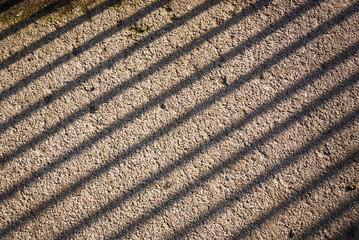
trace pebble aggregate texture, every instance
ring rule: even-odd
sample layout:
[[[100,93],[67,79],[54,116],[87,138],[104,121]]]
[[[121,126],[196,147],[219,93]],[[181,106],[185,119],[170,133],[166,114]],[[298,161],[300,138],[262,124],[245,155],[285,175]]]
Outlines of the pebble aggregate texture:
[[[350,0],[257,0],[127,0],[85,0],[68,1],[1,0],[0,8],[0,239],[359,239],[359,2]]]

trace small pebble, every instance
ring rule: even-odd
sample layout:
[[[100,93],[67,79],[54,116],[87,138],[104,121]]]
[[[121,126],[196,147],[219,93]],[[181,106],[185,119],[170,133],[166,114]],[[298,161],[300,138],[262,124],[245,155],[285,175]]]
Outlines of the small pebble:
[[[95,90],[95,87],[93,86],[84,86],[84,90],[88,92],[91,92]]]

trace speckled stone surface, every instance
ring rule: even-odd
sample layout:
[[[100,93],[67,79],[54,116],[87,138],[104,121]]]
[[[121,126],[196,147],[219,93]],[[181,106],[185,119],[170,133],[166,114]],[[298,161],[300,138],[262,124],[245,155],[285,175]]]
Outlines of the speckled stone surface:
[[[349,0],[287,1],[273,0],[197,0],[143,0],[11,1],[1,0],[0,8],[0,238],[9,239],[303,239],[359,239],[359,82],[359,2]]]

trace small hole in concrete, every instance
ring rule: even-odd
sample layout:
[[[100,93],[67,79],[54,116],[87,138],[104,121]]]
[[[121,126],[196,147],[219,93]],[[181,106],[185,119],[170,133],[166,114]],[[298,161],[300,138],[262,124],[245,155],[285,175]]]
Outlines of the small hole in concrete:
[[[73,55],[76,56],[80,54],[80,49],[78,48],[74,48],[72,52]]]

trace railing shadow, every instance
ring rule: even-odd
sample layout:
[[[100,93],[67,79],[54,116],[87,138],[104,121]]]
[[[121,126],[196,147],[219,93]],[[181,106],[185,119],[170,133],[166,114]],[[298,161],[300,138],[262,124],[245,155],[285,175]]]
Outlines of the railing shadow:
[[[2,164],[8,162],[23,152],[37,144],[86,113],[91,106],[97,106],[107,101],[112,98],[125,88],[139,81],[164,65],[171,59],[181,56],[183,51],[190,50],[197,46],[196,45],[225,30],[221,27],[228,27],[242,19],[254,9],[249,9],[242,14],[234,19],[234,23],[230,19],[227,23],[216,28],[211,32],[205,34],[199,38],[175,52],[168,57],[153,66],[150,67],[151,73],[142,72],[124,84],[117,87],[93,101],[83,108],[71,115],[69,117],[53,127],[19,147],[14,151],[4,156],[1,160]],[[242,53],[245,49],[252,46],[270,34],[295,18],[298,14],[307,10],[314,5],[308,3],[295,10],[295,14],[289,14],[273,24],[272,24],[260,33],[249,39],[228,53],[222,56],[215,61],[190,76],[179,84],[170,89],[135,111],[127,115],[125,118],[131,119],[149,109],[170,96],[176,93],[181,89],[189,85],[214,68],[219,66],[223,63],[228,61],[237,55]],[[258,71],[275,63],[267,61],[267,66],[262,65],[261,67],[256,68],[256,71],[252,71],[247,80],[259,73]],[[306,43],[305,42],[301,42],[298,46],[292,45],[295,49]],[[108,132],[115,127],[112,126],[102,132]],[[284,52],[276,55],[277,59]],[[95,138],[88,142],[96,142]],[[327,28],[318,30],[325,31]],[[115,126],[119,126],[118,122]]]
[[[187,160],[193,158],[195,154],[194,155],[192,151],[188,156],[183,157],[180,161],[176,161],[167,168],[156,174],[155,174],[149,179],[142,183],[138,186],[128,191],[130,194],[125,194],[109,204],[109,205],[87,218],[82,221],[65,234],[60,235],[59,239],[66,236],[70,235],[79,230],[85,225],[87,225],[97,219],[101,216],[113,209],[125,200],[147,187],[155,181],[167,175],[175,168],[182,165]],[[313,108],[327,100],[334,95],[344,90],[351,85],[355,84],[358,79],[358,73],[346,81],[335,88],[327,94],[323,98],[318,100],[314,105],[310,106],[310,108]],[[219,135],[214,136],[211,141],[217,142],[234,130],[236,127],[232,126],[226,130],[228,131],[223,132]],[[197,154],[204,149],[213,144],[214,143],[207,143],[203,144],[194,151]],[[245,119],[240,121],[242,125],[247,123],[251,120]],[[299,88],[291,88],[291,93],[294,93]],[[280,97],[288,96],[288,92],[285,94],[279,94]],[[275,102],[268,105],[272,106],[279,101],[274,101]],[[297,85],[303,87],[303,82]],[[262,143],[257,143],[253,146],[255,146]],[[259,112],[263,112],[261,108]],[[144,215],[148,216],[148,212]],[[151,212],[150,216],[154,216]],[[123,236],[121,235],[115,236],[117,237]],[[270,107],[266,104],[268,107],[267,111]],[[253,115],[252,117],[249,119],[253,119]],[[239,127],[239,123],[238,125],[237,128]],[[308,111],[307,109],[304,111]],[[170,201],[171,203],[174,201]]]
[[[137,150],[148,144],[180,124],[195,114],[201,111],[219,99],[240,86],[244,82],[248,81],[253,77],[268,68],[295,51],[295,50],[304,45],[332,27],[335,24],[337,24],[350,14],[356,12],[356,10],[351,9],[332,19],[316,29],[304,38],[279,53],[265,63],[256,68],[247,75],[241,78],[224,90],[216,94],[205,102],[197,106],[174,122],[172,122],[163,129],[146,139],[130,148]],[[108,163],[105,168],[100,168],[66,190],[57,195],[48,202],[39,206],[44,208],[37,208],[19,222],[17,221],[10,226],[15,226],[1,232],[1,236],[13,229],[19,224],[30,220],[32,217],[37,215],[45,209],[50,206],[66,197],[70,192],[94,178],[107,170],[117,162],[119,157]],[[304,80],[306,82],[299,85],[298,84],[283,96],[289,96],[289,93],[307,84],[308,80],[313,81],[317,77],[321,75],[326,71],[343,61],[346,57],[351,56],[358,50],[358,43],[353,46],[338,58],[334,61],[332,61],[332,66],[328,63],[324,64],[322,69],[315,72]],[[244,48],[255,44],[266,36],[282,26],[286,21],[289,22],[296,17],[290,16],[285,21],[277,23],[277,25],[272,25],[268,32],[262,32],[257,36],[248,40],[248,44],[241,44],[239,47],[232,51],[226,57],[232,58],[242,52]],[[158,104],[165,98],[176,92],[177,92],[189,83],[195,81],[192,79],[198,79],[198,77],[190,76],[185,82],[178,85],[173,89],[168,90],[165,94],[158,97],[153,101],[140,108],[132,114],[132,119],[145,111]],[[248,117],[246,123],[263,112],[263,109],[269,108],[278,102],[282,97],[276,97],[277,101],[272,101],[266,104],[262,109],[257,111],[250,117]],[[209,70],[223,62],[223,57],[203,68],[198,74],[200,77]],[[116,203],[108,205],[99,215],[96,215],[89,220],[81,221],[86,223],[91,222],[100,215],[118,205],[119,201],[114,202]],[[121,236],[127,233],[132,229],[148,219],[141,219],[130,226],[124,231],[119,232],[116,236]],[[92,145],[94,140],[101,138],[107,134],[110,134],[113,130],[110,129],[105,131],[102,135],[97,136],[87,143],[87,140],[85,146]],[[65,156],[61,161],[65,160],[73,156],[75,152],[83,151],[82,147],[77,147],[69,153],[69,156]],[[168,205],[157,208],[157,206],[153,212],[152,216],[174,202],[175,200],[166,201]],[[241,124],[237,124],[230,127],[222,136],[224,136],[235,129],[242,127],[242,121]],[[342,127],[349,122],[353,120],[353,115],[351,118],[345,119],[344,123],[337,125],[334,129]],[[78,228],[83,228],[83,226],[73,229],[64,234],[64,236],[70,235],[78,230]],[[100,104],[108,100],[110,98],[106,97],[91,104]],[[146,182],[134,189],[139,191],[143,189],[143,186],[149,186]],[[266,134],[263,139],[269,138],[278,131],[282,131],[283,130],[278,130],[270,134]],[[117,124],[111,127],[117,129],[118,127],[123,125],[123,122],[128,120],[121,120],[119,125]],[[134,150],[129,151],[123,156],[120,158],[125,158],[133,153]],[[161,177],[168,173],[161,171],[157,178]],[[194,186],[198,186],[203,183],[201,181],[194,183]],[[184,191],[182,195],[182,190],[178,196],[184,196],[188,191]],[[45,172],[53,170],[53,168],[44,168]],[[327,136],[323,136],[318,141],[323,141]],[[115,93],[111,92],[110,96],[113,96],[119,92],[116,91]],[[352,84],[357,77],[346,84]],[[328,132],[328,136],[332,134],[334,130]],[[224,137],[217,137],[217,141],[218,141]],[[40,175],[38,175],[31,179],[34,180]],[[159,64],[158,69],[164,66]],[[344,87],[337,91],[343,91]],[[291,124],[294,120],[293,120],[286,124]],[[29,184],[27,183],[22,185],[22,187]],[[305,111],[313,108],[312,106]],[[357,7],[357,3],[353,8]],[[354,114],[358,114],[357,110]],[[184,159],[188,159],[187,155]],[[210,179],[206,177],[204,179]]]
[[[43,7],[36,12],[14,24],[8,27],[0,32],[0,41],[1,41],[10,36],[14,34],[20,30],[26,27],[30,24],[53,13],[69,4],[76,0],[56,0],[58,1],[53,1]],[[83,16],[77,18],[79,21],[73,21],[79,23],[74,26],[69,26],[72,24],[66,24],[68,31],[87,20],[89,15],[84,14]],[[7,65],[5,60],[0,63],[0,70],[8,66],[14,62],[9,61]],[[18,60],[27,55],[28,51],[19,52],[17,56],[21,57]],[[49,39],[53,40],[57,35],[55,30],[54,32],[49,34]],[[38,48],[32,48],[35,50],[41,47],[43,45],[37,44]],[[98,7],[96,7],[90,11],[97,11]],[[15,59],[17,57],[9,57]],[[42,38],[46,40],[46,37]],[[106,8],[102,7],[104,11],[104,9]],[[55,37],[50,37],[52,35]],[[79,20],[82,19],[82,21]]]
[[[194,182],[182,189],[165,201],[148,212],[143,213],[139,218],[127,225],[121,230],[109,238],[114,239],[118,239],[128,234],[136,228],[152,218],[197,188],[215,177],[218,173],[231,166],[252,151],[256,149],[257,146],[262,145],[267,141],[285,130],[295,122],[314,109],[328,100],[328,96],[325,95],[314,103],[308,106],[297,114],[288,119],[275,128],[264,134],[259,138],[240,151],[232,157],[224,161],[218,166],[200,177]],[[219,203],[204,215],[197,220],[191,223],[181,231],[175,233],[173,237],[175,239],[182,237],[190,231],[215,215],[229,205],[235,201],[240,200],[240,196],[245,194],[260,184],[270,179],[270,177],[287,167],[294,162],[305,153],[322,143],[331,136],[342,129],[347,125],[353,122],[359,114],[359,108],[348,116],[298,150],[291,156],[287,158],[254,179],[239,191],[231,196],[228,200]],[[111,209],[120,204],[118,203],[114,204],[110,203]],[[237,122],[238,128],[242,126],[242,122]],[[99,210],[96,214],[101,215],[98,213],[104,214]],[[108,212],[107,206],[104,210]],[[60,238],[67,235],[61,235]]]
[[[251,233],[254,229],[258,228],[263,224],[287,208],[292,204],[302,199],[305,195],[314,190],[319,188],[322,184],[329,180],[331,177],[336,176],[347,166],[355,161],[359,159],[359,149],[356,149],[356,151],[348,156],[347,155],[344,159],[330,167],[323,173],[309,183],[302,187],[299,191],[295,192],[292,196],[271,209],[266,213],[262,215],[254,221],[246,228],[240,230],[232,239],[241,239],[245,237]],[[352,198],[349,202],[344,208],[340,208],[340,210],[333,213],[329,217],[322,220],[318,223],[311,226],[310,230],[305,230],[304,233],[296,236],[297,239],[303,239],[307,238],[319,229],[335,219],[341,213],[350,208],[354,203],[358,204],[358,199]],[[341,129],[338,127],[337,131]]]
[[[21,89],[27,86],[36,79],[48,73],[56,67],[68,61],[74,57],[74,51],[78,55],[89,49],[98,43],[138,21],[157,9],[167,4],[171,0],[157,0],[134,14],[122,20],[120,24],[116,25],[94,37],[76,48],[71,52],[65,54],[57,58],[57,59],[21,80],[0,93],[0,102],[19,91]],[[72,29],[81,24],[90,18],[105,11],[109,6],[119,2],[115,0],[108,0],[103,3],[86,12],[87,13],[71,21],[65,25],[50,33],[21,50],[17,52],[8,58],[0,62],[0,70],[3,69],[39,48],[49,43],[56,38],[68,32]],[[7,122],[5,125],[1,124],[0,131],[3,132],[8,127],[14,125],[17,121],[15,119],[19,120],[25,117],[22,113],[12,120]],[[33,110],[39,108],[40,106],[38,101],[32,108]],[[63,92],[68,88],[62,87]],[[52,98],[56,97],[53,93]],[[75,83],[73,86],[77,86]],[[28,111],[29,114],[32,111]]]
[[[344,215],[347,212],[359,204],[359,193],[356,193],[342,204],[332,211],[329,212],[326,216],[322,218],[314,224],[300,233],[294,236],[293,239],[299,240],[303,239],[307,239],[311,237],[316,233],[335,221],[337,219]],[[355,240],[359,238],[359,220],[357,216],[356,219],[352,219],[351,225],[341,230],[343,231],[339,234],[333,239],[341,240],[345,240],[346,239],[351,240]]]
[[[344,203],[341,208],[339,208],[332,212],[326,219],[322,219],[322,220],[315,224],[314,228],[318,228],[313,231],[314,230],[308,230],[309,234],[308,235],[310,236],[314,234],[314,232],[321,230],[323,227],[331,223],[332,219],[341,217],[346,211],[351,210],[349,209],[356,206],[354,205],[358,205],[359,194],[355,196],[350,200]],[[359,217],[356,217],[356,220],[352,219],[352,221],[349,226],[346,227],[342,229],[340,233],[336,235],[333,239],[338,240],[355,240],[359,239]],[[301,238],[296,238],[299,239]]]
[[[160,103],[166,98],[176,93],[181,89],[199,79],[206,73],[210,71],[213,67],[217,67],[221,62],[220,59],[225,59],[228,61],[245,50],[245,46],[249,47],[253,45],[265,36],[266,36],[285,23],[278,21],[278,23],[270,25],[264,32],[265,34],[261,33],[253,37],[228,53],[218,58],[218,59],[192,75],[177,85],[171,88],[148,103],[129,114],[115,124],[108,127],[95,136],[89,139],[67,153],[51,164],[37,171],[30,177],[26,178],[18,184],[12,187],[7,191],[1,193],[0,200],[2,201],[11,196],[16,192],[27,186],[41,176],[59,166],[73,156],[82,152],[97,142],[104,137],[120,127],[125,123],[130,121],[155,105]],[[182,116],[169,124],[160,131],[154,134],[157,138],[169,131],[212,104],[217,100],[227,95],[242,84],[282,59],[285,51],[280,51],[275,57],[256,68],[244,77],[236,81]],[[331,61],[325,63],[323,67],[301,81],[290,89],[279,96],[275,97],[268,105],[263,105],[260,109],[262,112],[268,110],[271,106],[282,98],[283,99],[293,93],[293,92],[307,84],[326,72],[357,51],[358,46],[356,45],[336,57]],[[136,145],[136,148],[132,148],[127,152],[132,152],[137,148],[153,141],[156,138],[150,137]],[[286,52],[287,56],[296,49],[292,48],[287,48],[292,50]],[[123,154],[127,156],[130,154]],[[268,28],[270,31],[266,31]]]
[[[251,7],[236,17],[206,33],[200,37],[172,53],[147,69],[133,77],[126,82],[117,86],[110,91],[97,98],[62,121],[49,129],[20,146],[15,150],[7,154],[0,160],[1,164],[5,164],[28,149],[41,142],[58,131],[76,120],[88,112],[91,106],[98,106],[108,101],[126,89],[150,75],[168,64],[175,59],[181,57],[184,51],[188,52],[196,47],[208,39],[217,35],[255,11],[255,8]],[[82,148],[96,142],[105,136],[142,113],[158,104],[168,97],[173,95],[185,87],[189,85],[214,68],[243,52],[245,48],[251,46],[274,31],[272,26],[266,30],[265,34],[258,35],[250,39],[220,58],[196,72],[186,79],[139,108],[128,114],[121,120],[99,133],[101,137],[96,136],[88,140],[86,145],[82,144]],[[104,68],[108,66],[107,64],[103,64],[100,68]],[[37,106],[42,105],[42,101],[35,104]],[[74,81],[79,81],[84,78],[80,77]],[[282,23],[276,25],[276,28],[280,27]],[[93,72],[99,71],[97,67]],[[111,61],[105,63],[113,63],[112,59]],[[66,90],[58,91],[63,92],[68,90]],[[85,74],[89,76],[93,74]],[[80,84],[76,82],[76,86]],[[49,101],[53,101],[52,97]],[[121,52],[121,55],[126,54]]]
[[[15,6],[25,0],[8,0],[0,4],[0,13],[1,15],[4,11],[5,12],[11,8]]]
[[[270,109],[272,107],[279,102],[284,100],[299,89],[307,85],[344,60],[351,55],[356,53],[359,46],[359,41],[351,47],[331,60],[322,64],[322,67],[300,81],[290,88],[274,97],[271,101],[261,106],[253,113],[240,121],[241,124],[237,123],[228,128],[220,134],[213,137],[210,142],[204,143],[187,155],[183,157],[178,161],[176,161],[168,167],[155,174],[145,181],[134,188],[128,191],[129,193],[122,196],[113,201],[100,211],[97,211],[96,213],[82,221],[66,234],[60,236],[60,238],[79,230],[85,225],[90,223],[119,205],[119,204],[144,188],[150,186],[154,181],[159,179],[166,175],[174,169],[182,165],[187,160],[192,158],[197,154],[214,143],[219,141],[222,139],[235,129],[239,128],[251,121],[255,117]],[[342,84],[341,84],[325,95],[325,97],[319,99],[314,105],[310,106],[310,109],[324,102],[334,95],[344,90],[351,85],[355,84],[358,80],[358,74],[355,74]],[[193,113],[199,112],[225,95],[229,92],[238,87],[243,81],[247,81],[246,76],[240,81],[236,81],[229,88],[225,90],[225,94],[222,92],[215,94],[210,101],[205,101],[205,107],[197,108]],[[282,51],[276,55],[277,59],[273,62],[277,62],[285,56]],[[264,71],[264,69],[258,68],[262,70],[255,69],[251,72],[257,73],[253,75],[248,74],[248,76],[252,77],[259,73]],[[121,155],[115,158],[118,159],[122,159],[128,157],[128,155]],[[314,37],[313,32],[310,32],[306,37],[310,36]],[[184,121],[176,119],[176,123],[181,123]],[[164,129],[168,132],[168,124]],[[323,26],[328,26],[326,22]],[[148,213],[144,214],[148,217]],[[267,65],[265,63],[262,67]],[[304,112],[309,110],[305,109]],[[262,143],[256,143],[257,145]]]
[[[47,207],[59,201],[65,197],[74,190],[107,170],[116,163],[119,159],[126,158],[126,156],[122,155],[106,164],[106,165],[98,169],[79,181],[52,198],[51,200],[41,205],[37,208],[32,211],[29,215],[25,216],[18,222],[10,225],[14,226],[6,229],[2,232],[5,234],[11,229],[15,227],[21,222],[26,222],[32,218],[28,216],[34,216],[38,214],[43,211]],[[274,59],[269,60],[258,68],[253,71],[248,75],[252,77],[262,71],[267,67],[271,66],[286,56],[285,52],[290,53],[294,51],[293,48],[297,47],[298,48],[312,39],[316,37],[322,32],[329,29],[332,26],[327,22],[322,26],[316,29],[316,30],[320,29],[320,31],[315,34],[312,32],[308,35],[312,37],[303,39],[293,44],[288,48],[292,50],[282,51],[276,55]],[[138,149],[145,144],[151,142],[159,136],[158,132],[156,136],[156,134],[136,145],[132,149]],[[246,77],[236,81],[235,85],[229,86],[232,88],[239,85],[243,83],[243,79],[248,79],[249,81],[250,77]],[[322,69],[317,71],[317,75],[324,72],[324,70],[330,69],[333,66],[324,65]],[[354,45],[355,46],[347,51],[351,54],[356,51],[358,46]],[[335,19],[340,20],[341,22],[343,16],[340,13]],[[159,134],[162,134],[169,129],[165,128]],[[132,154],[133,150],[131,151],[127,151],[126,155]],[[177,123],[170,123],[173,127],[177,125]],[[191,110],[192,114],[199,111]],[[207,105],[203,105],[201,108],[205,107]],[[335,23],[336,21],[332,22],[333,18],[330,22]],[[215,97],[213,101],[219,97]],[[229,128],[229,132],[231,132],[231,128]],[[230,91],[227,88],[226,92]],[[344,13],[348,13],[345,10]],[[189,115],[185,118],[187,118],[191,115]]]
[[[82,84],[92,77],[99,74],[105,69],[110,68],[117,62],[122,59],[126,58],[135,51],[150,43],[174,29],[180,26],[190,19],[193,18],[209,8],[220,2],[219,0],[209,0],[187,13],[180,17],[174,22],[168,24],[132,45],[123,50],[77,78],[66,84],[62,87],[51,94],[45,97],[46,101],[42,99],[36,102],[20,113],[12,117],[0,125],[0,134],[17,123],[42,107],[48,105],[61,96]],[[117,93],[108,93],[93,101],[91,105],[99,105],[108,100],[120,92],[128,88],[138,82],[182,55],[181,51],[190,50],[204,41],[203,39],[199,39],[173,53],[156,64],[150,67],[116,88],[111,92],[119,92]],[[54,67],[58,66],[74,56],[72,53],[67,53],[46,66],[20,81],[0,94],[0,102],[3,97],[16,92],[31,83],[35,79],[36,79],[52,70]],[[142,15],[134,15],[122,21],[120,26],[115,26],[105,31],[78,47],[76,51],[79,54],[87,50],[97,43],[130,25],[136,20],[145,16],[148,11],[141,10]],[[65,122],[69,123],[74,121],[87,112],[82,109],[70,116]],[[218,27],[217,32],[213,31],[207,34],[207,38],[225,30]]]

